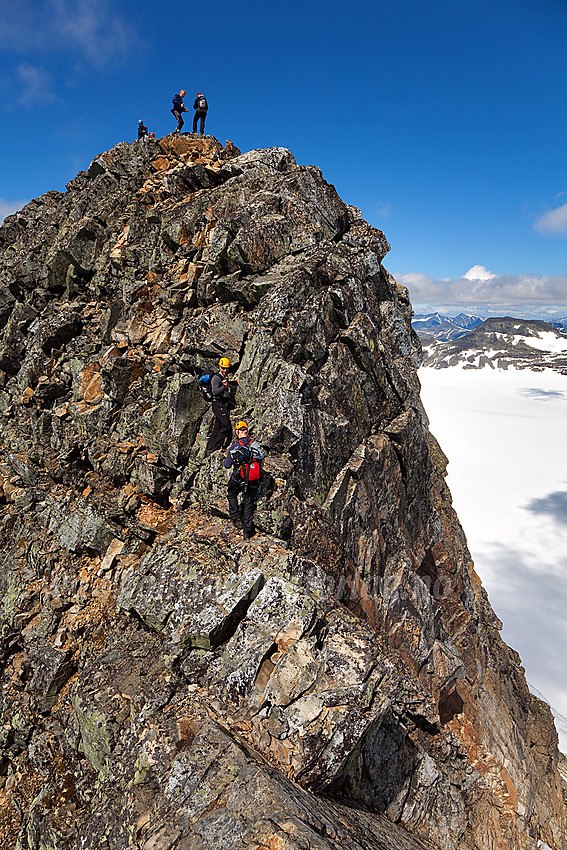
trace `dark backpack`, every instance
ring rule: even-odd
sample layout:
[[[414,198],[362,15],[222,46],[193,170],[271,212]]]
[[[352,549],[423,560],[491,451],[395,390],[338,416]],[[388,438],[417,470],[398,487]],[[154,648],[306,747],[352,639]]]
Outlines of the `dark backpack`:
[[[212,402],[213,398],[211,387],[211,381],[214,373],[204,373],[198,380],[199,388],[204,399],[208,402]]]
[[[198,98],[197,103],[197,111],[204,112],[208,111],[208,106],[206,98],[202,96]]]

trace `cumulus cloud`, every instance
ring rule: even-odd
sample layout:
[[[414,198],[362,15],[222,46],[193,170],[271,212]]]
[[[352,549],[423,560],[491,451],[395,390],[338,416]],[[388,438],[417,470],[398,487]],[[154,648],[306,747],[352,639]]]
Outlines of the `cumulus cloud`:
[[[403,273],[394,275],[397,281],[409,289],[411,300],[415,303],[423,303],[453,305],[505,305],[509,306],[546,304],[567,305],[567,276],[499,275],[480,277],[470,277],[471,269],[467,275],[453,280],[435,280],[422,273]],[[479,266],[472,269],[485,269]]]
[[[479,265],[475,265],[463,275],[463,278],[468,280],[475,281],[485,281],[490,280],[495,278],[497,276],[495,274],[487,270],[486,267]]]
[[[555,235],[567,235],[567,202],[561,206],[550,211],[543,215],[534,222],[534,229],[540,232]]]
[[[28,202],[27,200],[17,200],[11,201],[0,198],[0,222],[1,224],[5,217],[12,214],[17,211],[22,209]]]

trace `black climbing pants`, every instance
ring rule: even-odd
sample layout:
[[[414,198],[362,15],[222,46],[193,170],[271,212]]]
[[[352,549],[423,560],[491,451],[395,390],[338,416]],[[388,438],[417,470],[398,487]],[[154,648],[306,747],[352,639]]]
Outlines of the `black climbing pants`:
[[[193,123],[193,133],[197,133],[197,126],[198,120],[200,117],[200,134],[203,135],[206,116],[207,112],[200,112],[196,111],[194,116]]]
[[[176,129],[180,132],[184,124],[184,121],[181,113],[174,109],[170,110],[178,122],[177,128]]]
[[[235,480],[232,476],[228,485],[227,492],[229,508],[229,515],[232,520],[242,517],[243,528],[244,532],[253,533],[253,516],[258,497],[259,483],[250,484],[246,485],[244,479]],[[239,508],[238,498],[241,491],[243,493],[242,504]]]
[[[212,405],[212,411],[215,418],[214,426],[208,440],[206,450],[208,454],[222,448],[230,439],[232,431],[228,409],[226,405],[222,402],[213,400]]]

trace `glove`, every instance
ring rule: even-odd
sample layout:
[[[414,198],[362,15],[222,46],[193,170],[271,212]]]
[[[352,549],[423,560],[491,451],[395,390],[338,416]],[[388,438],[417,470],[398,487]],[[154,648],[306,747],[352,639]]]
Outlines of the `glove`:
[[[244,452],[239,449],[233,449],[230,454],[234,464],[240,466],[244,462],[245,458]]]

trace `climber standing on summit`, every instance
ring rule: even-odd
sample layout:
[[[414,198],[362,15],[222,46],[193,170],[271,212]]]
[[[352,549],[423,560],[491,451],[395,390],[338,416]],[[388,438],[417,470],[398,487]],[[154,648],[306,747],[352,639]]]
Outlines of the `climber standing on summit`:
[[[230,366],[229,358],[224,357],[219,360],[219,373],[214,375],[211,380],[212,409],[215,419],[214,426],[207,443],[206,452],[206,457],[220,449],[230,440],[232,430],[230,421],[229,412],[232,405],[228,375],[228,370]],[[238,383],[238,378],[231,383]]]
[[[193,107],[195,109],[195,113],[193,121],[193,133],[197,133],[197,126],[198,120],[200,117],[200,134],[203,135],[206,116],[208,109],[208,105],[206,97],[201,92],[197,92]]]
[[[142,119],[140,119],[138,123],[138,140],[145,139],[148,135],[148,129],[146,125],[144,125]]]
[[[238,421],[235,426],[236,439],[231,445],[223,462],[224,467],[228,469],[234,467],[227,489],[230,521],[238,528],[243,528],[243,535],[245,539],[251,538],[255,532],[253,521],[253,516],[258,496],[261,479],[261,463],[266,455],[257,441],[250,439],[246,422]],[[243,492],[242,504],[239,508],[238,497]]]
[[[183,102],[183,98],[187,92],[182,88],[179,94],[175,94],[172,100],[173,106],[171,111],[178,123],[175,132],[180,133],[184,123],[182,113],[188,111]]]

